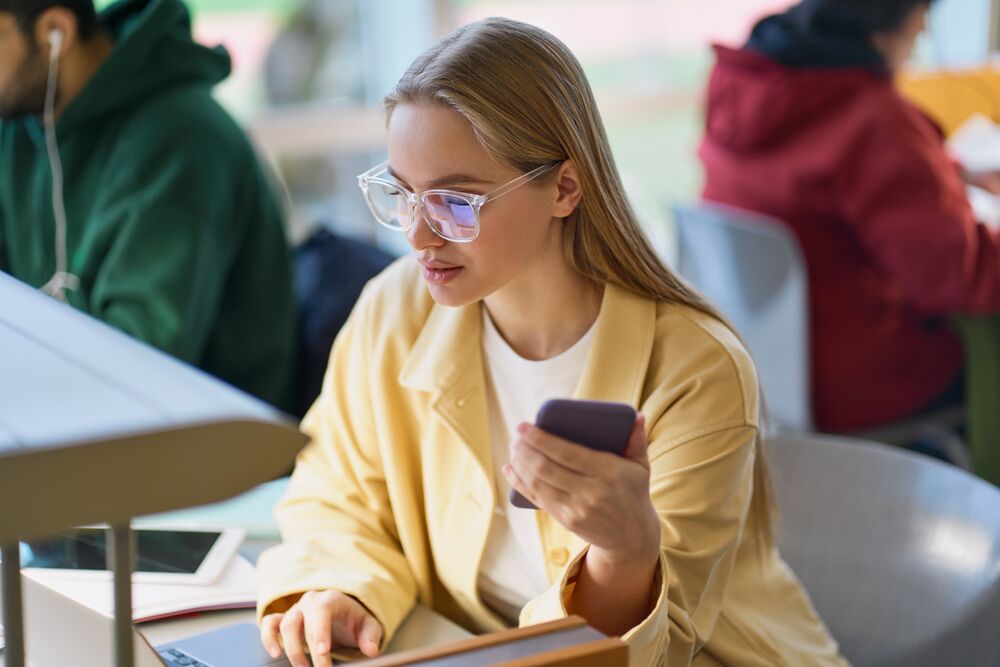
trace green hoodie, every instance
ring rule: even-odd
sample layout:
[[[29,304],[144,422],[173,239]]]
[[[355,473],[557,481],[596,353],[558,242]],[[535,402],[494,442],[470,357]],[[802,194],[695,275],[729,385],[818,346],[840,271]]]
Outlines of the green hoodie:
[[[179,0],[123,0],[101,13],[101,23],[114,39],[115,48],[78,97],[65,109],[56,126],[64,172],[69,272],[79,277],[79,290],[67,292],[69,304],[280,407],[289,407],[295,322],[289,250],[280,210],[272,188],[243,132],[211,96],[211,87],[230,74],[230,59],[222,47],[206,48],[192,41],[188,11]],[[26,116],[0,124],[0,269],[31,285],[43,286],[55,271],[55,226],[51,196],[51,173],[45,149],[44,130],[36,116]]]

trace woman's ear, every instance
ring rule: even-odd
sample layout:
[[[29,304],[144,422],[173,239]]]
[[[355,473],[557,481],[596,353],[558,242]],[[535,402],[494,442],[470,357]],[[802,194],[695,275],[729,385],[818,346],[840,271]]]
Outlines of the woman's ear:
[[[558,168],[555,181],[557,188],[557,196],[554,202],[552,216],[559,218],[566,218],[577,208],[582,198],[582,190],[578,170],[573,160],[567,158]]]

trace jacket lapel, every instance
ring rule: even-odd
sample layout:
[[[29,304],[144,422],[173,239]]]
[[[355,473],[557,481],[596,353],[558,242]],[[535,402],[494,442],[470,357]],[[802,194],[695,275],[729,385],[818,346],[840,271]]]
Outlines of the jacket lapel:
[[[606,285],[594,336],[574,398],[624,402],[639,410],[644,380],[651,357],[655,335],[656,303],[614,285]]]
[[[402,386],[431,393],[430,407],[466,446],[482,468],[486,480],[492,480],[493,470],[481,344],[481,307],[478,302],[458,309],[435,304],[399,375],[399,381]]]
[[[656,303],[610,284],[605,289],[593,339],[574,397],[578,399],[624,402],[639,410],[644,382],[650,361],[655,337]],[[586,547],[585,541],[565,528],[547,514],[539,512],[536,518],[546,549],[563,548],[574,557]],[[549,583],[555,583],[561,575],[561,567],[548,564]]]

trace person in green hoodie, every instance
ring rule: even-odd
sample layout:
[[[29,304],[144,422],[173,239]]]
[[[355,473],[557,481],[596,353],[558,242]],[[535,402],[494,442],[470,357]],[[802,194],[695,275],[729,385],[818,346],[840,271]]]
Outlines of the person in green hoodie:
[[[121,0],[97,15],[92,0],[0,0],[0,269],[108,323],[281,408],[291,407],[295,317],[290,254],[281,210],[270,181],[242,130],[211,96],[211,88],[230,74],[231,62],[223,47],[207,48],[192,41],[189,12],[179,0]],[[46,124],[46,93],[51,83],[54,96]]]

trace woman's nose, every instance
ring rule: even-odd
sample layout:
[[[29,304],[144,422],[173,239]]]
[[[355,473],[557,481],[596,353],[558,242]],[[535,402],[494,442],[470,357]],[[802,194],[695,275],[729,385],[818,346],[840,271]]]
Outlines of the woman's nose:
[[[445,241],[432,230],[421,207],[417,206],[414,212],[414,218],[413,223],[406,232],[408,242],[414,250],[421,250],[427,247],[444,245]]]

